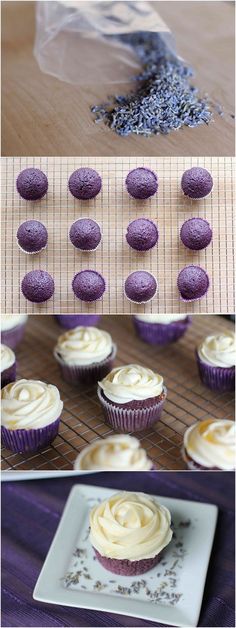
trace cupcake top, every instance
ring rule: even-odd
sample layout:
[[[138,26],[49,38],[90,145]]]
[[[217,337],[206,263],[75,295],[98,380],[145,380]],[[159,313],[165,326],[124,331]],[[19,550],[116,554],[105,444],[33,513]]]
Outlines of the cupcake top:
[[[60,416],[63,406],[59,392],[56,386],[42,382],[43,381],[21,379],[4,387],[1,393],[2,417],[2,424],[8,429],[14,430],[19,429],[36,429],[44,427],[56,421]]]
[[[157,502],[154,497],[141,493],[134,493],[125,491],[113,495],[109,498],[93,508],[90,514],[90,540],[92,545],[101,555],[121,560],[127,560],[134,561],[151,558],[155,557],[171,540],[173,534],[170,527],[171,523],[171,516],[169,510]]]
[[[132,436],[125,434],[117,434],[103,439],[99,439],[84,448],[75,460],[74,470],[119,470],[126,471],[139,470],[143,471],[150,470],[153,465],[152,461],[148,458],[145,450],[141,447],[138,439]]]
[[[15,355],[11,348],[3,344],[1,344],[1,373],[12,366],[15,362]]]
[[[162,314],[161,315],[157,314],[137,314],[136,313],[135,318],[141,321],[148,323],[167,325],[173,322],[176,322],[184,320],[187,318],[187,314],[170,314],[166,315]]]
[[[209,419],[197,423],[187,429],[184,435],[184,446],[187,453],[194,461],[206,468],[210,468],[215,467],[222,470],[233,470],[235,466],[236,442],[236,436],[235,423],[230,420],[217,420]]]
[[[211,366],[219,367],[223,368],[227,368],[235,366],[236,360],[236,340],[235,333],[230,331],[226,331],[215,335],[210,335],[205,338],[198,348],[198,354],[200,359],[205,363]]]
[[[95,363],[99,363],[107,358],[111,354],[113,346],[112,339],[109,333],[103,330],[91,326],[87,327],[82,326],[78,326],[59,336],[54,352],[57,356],[61,357],[63,361],[72,366],[75,365],[89,365]]]
[[[1,331],[7,331],[16,327],[19,325],[22,325],[27,322],[28,316],[23,314],[19,314],[17,315],[1,315]]]
[[[99,384],[106,397],[113,402],[123,404],[135,400],[143,400],[160,396],[163,390],[163,380],[162,376],[154,372],[150,369],[138,365],[132,364],[114,368]]]

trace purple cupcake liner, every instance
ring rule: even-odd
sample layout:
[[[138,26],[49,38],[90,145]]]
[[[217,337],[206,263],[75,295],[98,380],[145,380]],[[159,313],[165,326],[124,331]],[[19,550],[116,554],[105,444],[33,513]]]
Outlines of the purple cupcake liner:
[[[15,349],[16,347],[21,341],[23,337],[26,323],[21,324],[11,329],[1,331],[1,343],[6,345],[12,349]]]
[[[183,447],[181,451],[182,457],[185,463],[187,468],[192,471],[209,471],[220,470],[222,471],[223,470],[217,467],[206,467],[200,464],[195,461],[189,456],[188,455],[184,447]]]
[[[70,384],[74,385],[78,385],[79,383],[90,384],[95,384],[102,379],[112,370],[114,361],[116,355],[117,349],[116,345],[113,345],[112,352],[106,359],[99,363],[94,363],[90,365],[86,365],[70,366],[65,363],[55,351],[54,356],[59,364],[61,371],[62,376],[65,381]]]
[[[102,394],[99,386],[98,385],[97,393],[103,409],[105,418],[112,428],[121,432],[138,432],[148,428],[159,420],[167,394],[167,390],[164,386],[164,391],[165,397],[159,403],[155,403],[149,407],[137,408],[133,409],[129,407],[127,408],[119,406],[116,406],[109,402]]]
[[[95,554],[97,559],[104,568],[113,573],[124,576],[137,576],[142,574],[150,570],[158,564],[162,558],[162,551],[153,558],[132,561],[125,559],[115,559],[103,556],[93,547]]]
[[[208,387],[212,390],[219,392],[227,392],[234,391],[235,387],[235,368],[234,366],[226,368],[217,367],[211,366],[205,363],[201,360],[199,356],[198,351],[196,351],[196,356],[199,373],[202,383]]]
[[[145,342],[152,345],[164,345],[173,342],[177,341],[187,330],[192,321],[190,316],[186,316],[185,320],[173,322],[166,325],[157,323],[150,323],[137,319],[134,315],[133,320],[136,331],[139,337]]]
[[[16,453],[30,453],[35,452],[49,445],[54,440],[57,435],[60,421],[60,417],[51,424],[42,428],[36,429],[28,429],[30,430],[22,429],[12,430],[8,429],[4,426],[1,427],[1,431],[2,445]]]
[[[55,315],[55,317],[60,325],[64,328],[67,329],[72,329],[76,327],[77,326],[95,326],[98,322],[100,319],[101,315],[93,314],[82,314],[78,315]]]
[[[16,360],[11,366],[3,371],[2,370],[1,377],[1,388],[5,387],[8,384],[15,381],[16,377]]]

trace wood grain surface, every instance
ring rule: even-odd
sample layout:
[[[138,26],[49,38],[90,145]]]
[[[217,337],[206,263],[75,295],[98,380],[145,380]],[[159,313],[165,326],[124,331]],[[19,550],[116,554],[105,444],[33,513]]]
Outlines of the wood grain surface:
[[[90,106],[103,100],[107,95],[107,87],[101,84],[88,88],[83,88],[65,83],[41,72],[33,55],[33,47],[35,32],[35,2],[2,2],[2,49],[3,71],[2,98],[2,151],[4,155],[67,156],[122,156],[215,155],[230,156],[234,154],[234,122],[230,116],[234,109],[234,3],[219,1],[178,1],[153,2],[176,36],[178,52],[196,69],[196,84],[224,106],[225,114],[224,118],[216,114],[214,122],[209,125],[195,129],[186,128],[170,134],[147,139],[138,137],[121,138],[104,125],[95,125],[90,112]]]

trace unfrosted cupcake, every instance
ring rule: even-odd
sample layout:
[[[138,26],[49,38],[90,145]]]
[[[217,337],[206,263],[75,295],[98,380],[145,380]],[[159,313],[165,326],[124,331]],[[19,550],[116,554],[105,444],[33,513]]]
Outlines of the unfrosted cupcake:
[[[74,469],[82,471],[89,470],[98,471],[98,470],[121,471],[141,471],[154,470],[155,466],[152,461],[148,458],[146,451],[142,448],[138,439],[127,434],[118,434],[102,439],[98,439],[83,449],[77,457],[74,464]]]
[[[162,552],[172,539],[171,518],[169,510],[157,502],[154,497],[141,493],[124,492],[113,495],[93,508],[90,514],[90,541],[94,549],[97,558],[104,568],[119,575],[128,576],[138,576],[148,571],[157,565],[162,557]]]
[[[233,391],[235,386],[235,374],[236,348],[235,333],[230,331],[226,331],[218,334],[207,336],[200,344],[196,351],[196,356],[200,377],[203,383],[211,389],[221,392],[228,391]]]
[[[78,326],[94,326],[99,321],[100,317],[100,315],[94,314],[85,314],[71,315],[65,314],[67,315],[55,315],[55,317],[60,325],[65,328],[68,329],[72,329]]]
[[[45,383],[41,381],[21,379],[4,387],[1,392],[2,425],[1,430],[3,446],[17,453],[24,453],[33,452],[43,448],[51,443],[57,435],[59,426],[60,418],[63,406],[58,389],[53,385]]]
[[[187,429],[184,435],[183,457],[188,468],[192,470],[218,470],[229,471],[234,470],[235,466],[236,446],[236,431],[234,421],[228,420],[219,420],[210,419],[198,422]]]
[[[98,382],[98,396],[102,406],[106,420],[111,424],[113,428],[122,432],[140,431],[148,428],[160,418],[163,405],[167,395],[167,391],[164,385],[162,376],[154,372],[150,369],[134,364],[117,367],[112,370],[103,380]]]
[[[1,389],[9,383],[15,381],[16,375],[16,362],[15,355],[11,348],[6,345],[1,344]]]
[[[134,325],[138,336],[144,341],[152,345],[164,345],[178,340],[187,330],[191,322],[191,318],[185,314],[162,315],[146,314],[140,314],[133,316]]]
[[[22,339],[24,334],[26,324],[28,317],[27,315],[17,314],[19,315],[1,315],[1,343],[6,345],[13,349],[15,349]]]
[[[65,381],[71,384],[86,383],[96,383],[100,378],[104,377],[112,369],[113,363],[116,353],[116,346],[113,342],[109,333],[94,327],[85,327],[79,326],[66,332],[59,337],[54,352],[54,356],[60,366],[62,375]]]

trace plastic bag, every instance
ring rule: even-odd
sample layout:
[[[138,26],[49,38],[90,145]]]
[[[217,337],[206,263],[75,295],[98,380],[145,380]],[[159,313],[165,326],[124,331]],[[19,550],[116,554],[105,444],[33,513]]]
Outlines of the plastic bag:
[[[128,42],[128,35],[133,33],[153,33],[174,53],[174,40],[170,31],[150,2],[129,0],[93,1],[50,0],[37,2],[36,15],[36,35],[34,53],[41,70],[62,80],[76,85],[125,83],[130,80],[130,76],[138,72],[140,67],[140,61],[134,49]]]

